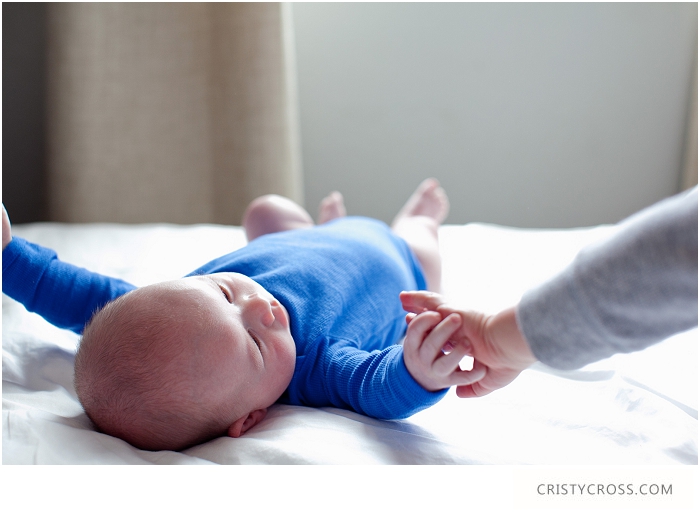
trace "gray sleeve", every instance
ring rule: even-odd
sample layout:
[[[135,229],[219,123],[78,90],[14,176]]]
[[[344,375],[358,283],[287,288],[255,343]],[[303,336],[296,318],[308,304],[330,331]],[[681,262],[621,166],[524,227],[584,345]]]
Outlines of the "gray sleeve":
[[[538,360],[554,368],[573,369],[618,353],[639,350],[674,334],[698,326],[698,273],[697,258],[698,230],[698,193],[696,187],[658,203],[621,222],[618,231],[608,239],[590,246],[580,252],[570,266],[552,280],[526,293],[518,306],[517,317],[520,328]]]

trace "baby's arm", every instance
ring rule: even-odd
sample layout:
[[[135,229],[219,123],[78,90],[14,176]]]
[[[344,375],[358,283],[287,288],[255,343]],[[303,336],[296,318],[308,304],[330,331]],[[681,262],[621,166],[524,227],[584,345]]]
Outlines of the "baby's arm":
[[[404,359],[407,369],[415,380],[428,391],[437,391],[454,385],[463,386],[472,384],[482,379],[487,371],[481,363],[475,362],[474,367],[468,371],[462,370],[459,366],[460,361],[470,352],[466,343],[454,342],[449,341],[451,336],[462,326],[462,320],[458,313],[447,314],[444,318],[439,312],[426,311],[414,317],[409,317],[410,321],[404,342]]]
[[[9,218],[3,203],[2,208],[2,249],[4,250],[9,243],[12,239],[11,228],[11,224]]]
[[[383,349],[370,351],[360,349],[353,342],[336,341],[332,338],[324,338],[328,343],[318,343],[322,354],[311,363],[303,360],[302,365],[308,365],[311,370],[301,369],[289,388],[290,403],[315,407],[331,406],[351,410],[371,417],[390,420],[406,418],[435,404],[444,397],[446,390],[428,391],[413,378],[405,365],[402,345],[393,345]]]
[[[12,238],[9,218],[3,206],[3,256],[2,260],[3,276],[2,288],[4,293],[24,305],[27,310],[37,313],[56,326],[80,333],[95,312],[113,299],[135,288],[132,284],[86,270],[59,260],[55,252],[17,237]]]
[[[354,344],[328,338],[328,343],[320,343],[317,348],[326,351],[324,358],[315,360],[311,363],[319,366],[324,380],[322,390],[308,385],[302,398],[296,399],[292,397],[291,403],[315,406],[332,406],[351,409],[366,415],[383,419],[397,419],[406,418],[438,402],[452,385],[466,387],[484,377],[485,369],[478,361],[472,371],[462,371],[458,365],[467,349],[459,344],[449,345],[447,340],[461,325],[460,315],[455,315],[444,318],[436,312],[427,312],[414,317],[410,324],[403,346],[395,345],[379,350],[369,351],[360,349]],[[302,375],[297,378],[314,379],[315,375]],[[448,349],[452,350],[447,355],[441,351]]]

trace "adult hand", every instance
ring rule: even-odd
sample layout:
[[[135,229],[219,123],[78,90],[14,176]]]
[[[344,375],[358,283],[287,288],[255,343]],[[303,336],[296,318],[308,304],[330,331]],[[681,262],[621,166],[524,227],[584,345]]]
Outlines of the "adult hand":
[[[450,344],[463,350],[474,358],[475,364],[487,368],[483,378],[471,384],[457,387],[457,395],[465,398],[483,396],[510,383],[522,371],[533,364],[536,360],[517,325],[514,307],[492,316],[472,311],[459,310],[444,303],[440,295],[424,291],[401,292],[400,297],[405,310],[420,315],[427,311],[439,313],[443,319],[456,312],[461,318],[461,324],[449,337]]]

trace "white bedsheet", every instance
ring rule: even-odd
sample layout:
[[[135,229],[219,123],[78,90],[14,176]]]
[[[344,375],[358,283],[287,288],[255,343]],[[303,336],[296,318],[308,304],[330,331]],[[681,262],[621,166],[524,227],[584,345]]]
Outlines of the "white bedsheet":
[[[448,463],[620,465],[697,464],[698,330],[688,331],[644,351],[601,361],[576,372],[557,372],[537,364],[504,389],[477,400],[460,400],[451,391],[441,403],[404,421],[379,421],[344,410],[273,405],[265,420],[239,439],[223,437],[180,453],[140,451],[122,441],[93,431],[77,400],[72,385],[73,356],[79,338],[73,333],[55,328],[3,294],[3,464],[183,464],[206,463],[233,464],[443,464]],[[442,226],[440,232],[444,264],[445,295],[457,305],[493,312],[518,301],[524,291],[562,269],[583,245],[611,232],[609,227],[552,231],[516,229],[480,224]],[[216,256],[245,245],[241,228],[220,226],[16,224],[13,233],[55,249],[64,260],[141,285],[182,276]]]

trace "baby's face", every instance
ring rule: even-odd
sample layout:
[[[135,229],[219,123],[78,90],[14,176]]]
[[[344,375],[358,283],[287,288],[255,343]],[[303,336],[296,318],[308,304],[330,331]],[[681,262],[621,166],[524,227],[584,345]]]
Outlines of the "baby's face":
[[[187,370],[196,381],[197,398],[213,408],[230,407],[235,404],[236,411],[249,411],[268,408],[282,395],[291,380],[295,365],[296,349],[290,330],[290,320],[286,308],[258,283],[246,276],[235,273],[221,273],[192,277],[150,286],[167,291],[168,303],[177,321],[184,322],[177,330],[185,333],[188,349]]]

